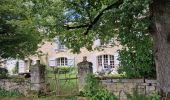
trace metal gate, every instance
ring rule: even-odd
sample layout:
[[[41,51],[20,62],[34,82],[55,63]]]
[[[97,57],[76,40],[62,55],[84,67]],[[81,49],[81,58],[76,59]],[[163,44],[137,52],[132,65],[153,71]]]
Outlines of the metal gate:
[[[45,81],[49,84],[52,94],[55,94],[57,96],[73,96],[78,95],[79,91],[78,93],[78,79],[77,74],[78,72],[76,67],[74,66],[69,66],[65,67],[55,66],[57,67],[53,67],[51,75],[48,75],[51,77],[47,77],[46,80],[48,81]],[[48,71],[47,74],[49,74]]]

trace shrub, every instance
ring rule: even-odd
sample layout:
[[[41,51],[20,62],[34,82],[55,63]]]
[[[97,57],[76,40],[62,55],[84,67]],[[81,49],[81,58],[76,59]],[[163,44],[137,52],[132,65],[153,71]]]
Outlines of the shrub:
[[[127,97],[128,100],[148,100],[147,96],[144,94],[139,92],[137,88],[135,88],[134,90],[133,88],[133,93],[132,94],[126,93],[125,93]]]
[[[11,78],[13,82],[20,83],[25,81],[25,77],[20,75],[15,75],[17,76],[13,76],[9,77]]]
[[[134,89],[132,94],[126,93],[125,93],[127,97],[128,100],[159,100],[160,96],[157,92],[152,93],[150,96],[146,96],[144,93],[140,93],[138,90],[138,88],[136,88]]]
[[[90,100],[117,100],[117,99],[112,93],[107,90],[103,89],[99,89],[96,93],[96,94],[91,97]]]
[[[85,95],[88,99],[89,100],[117,100],[117,98],[110,92],[102,87],[98,79],[92,74],[88,74],[86,78],[86,83],[84,89],[84,97]]]
[[[20,92],[16,90],[12,91],[8,91],[4,89],[0,88],[0,97],[16,97],[23,96]]]
[[[88,74],[86,77],[85,81],[86,83],[85,82],[84,92],[85,96],[90,97],[91,97],[97,93],[97,92],[101,87],[99,83],[99,80],[96,79],[95,75],[91,74]]]
[[[147,51],[144,51],[140,48],[139,47],[135,49],[138,49],[134,51],[124,48],[119,52],[119,56],[120,64],[118,71],[120,73],[126,73],[126,76],[129,78],[156,78],[156,68],[153,57],[153,53],[152,50],[144,48],[143,49]]]
[[[0,68],[0,79],[3,79],[8,77],[8,70],[4,68]]]
[[[59,67],[55,68],[54,73],[56,73],[63,74],[68,73],[74,70],[74,67],[64,66]]]
[[[151,97],[150,95],[151,100],[159,100],[160,98],[160,94],[159,96],[158,92],[153,92],[155,93],[152,93]]]

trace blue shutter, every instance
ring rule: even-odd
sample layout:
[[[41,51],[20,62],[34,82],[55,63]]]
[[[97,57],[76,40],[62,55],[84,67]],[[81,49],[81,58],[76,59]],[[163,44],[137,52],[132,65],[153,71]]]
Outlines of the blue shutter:
[[[119,55],[117,51],[115,54],[114,52],[114,64],[115,66],[119,66],[120,60],[119,62],[118,57]]]
[[[55,40],[54,41],[53,44],[54,48],[56,51],[60,49],[60,46],[61,44],[58,37],[57,37],[53,39]]]
[[[48,59],[49,66],[54,67],[57,65],[56,59],[53,57],[52,57]]]
[[[19,68],[18,72],[20,73],[24,73],[25,71],[25,62],[23,60],[19,60],[19,64],[18,68]]]
[[[74,61],[75,63],[74,58],[75,57],[68,57],[67,60],[68,66],[74,66]]]
[[[9,59],[7,60],[5,65],[10,75],[14,74],[13,73],[13,71],[12,71],[16,66],[16,60],[12,59]]]
[[[96,55],[94,54],[92,54],[90,58],[90,62],[92,62],[93,66],[93,73],[97,72],[97,62]]]
[[[101,44],[100,39],[96,39],[95,42],[95,47],[99,47]]]

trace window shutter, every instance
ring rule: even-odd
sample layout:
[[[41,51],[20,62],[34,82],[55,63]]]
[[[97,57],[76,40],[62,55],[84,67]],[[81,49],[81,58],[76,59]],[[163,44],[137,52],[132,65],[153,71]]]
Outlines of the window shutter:
[[[24,73],[25,71],[25,62],[23,60],[19,60],[19,67],[18,65],[19,71],[18,69],[19,73]]]
[[[119,55],[117,51],[114,55],[114,63],[115,67],[118,66],[119,66],[120,60],[119,62],[118,57]]]
[[[98,47],[101,45],[100,39],[96,39],[95,42],[95,46]]]
[[[93,66],[92,64],[93,69],[93,73],[97,72],[97,62],[96,55],[94,54],[92,54],[90,58],[90,62],[92,62]]]
[[[68,57],[67,62],[69,67],[70,66],[74,66],[75,68],[74,63],[74,57]]]
[[[65,45],[61,45],[60,43],[60,49],[59,47],[60,51],[67,51],[67,47]]]
[[[12,59],[7,59],[7,61],[5,65],[10,75],[14,74],[13,73],[12,71],[16,66],[16,60]]]
[[[57,37],[53,39],[55,40],[54,41],[53,44],[54,48],[56,51],[60,49],[60,46],[61,44],[58,37]]]
[[[55,58],[49,58],[48,62],[49,60],[49,66],[54,67],[57,65],[57,62]]]
[[[114,38],[110,38],[112,39],[109,39],[107,45],[110,46],[114,45]]]

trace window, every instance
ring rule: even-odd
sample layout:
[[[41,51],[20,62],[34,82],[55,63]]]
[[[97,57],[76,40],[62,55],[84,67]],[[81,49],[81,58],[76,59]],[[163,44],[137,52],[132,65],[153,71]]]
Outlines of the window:
[[[100,45],[102,45],[108,47],[110,47],[114,45],[115,43],[114,42],[114,38],[110,38],[112,39],[109,39],[105,42]]]
[[[63,50],[67,49],[65,45],[60,45],[60,49]]]
[[[114,68],[114,56],[112,55],[101,55],[97,57],[98,61],[98,67],[107,68]]]
[[[59,38],[60,37],[55,37],[57,38],[54,38],[53,46],[54,46],[55,51],[66,51],[67,49],[68,48],[64,45],[60,43]]]
[[[101,42],[98,35],[97,33],[96,38],[95,42],[94,42],[96,47],[99,47],[101,44]]]
[[[57,58],[57,66],[65,66],[69,64],[66,62],[68,62],[67,59],[68,58],[62,57],[61,58]]]

